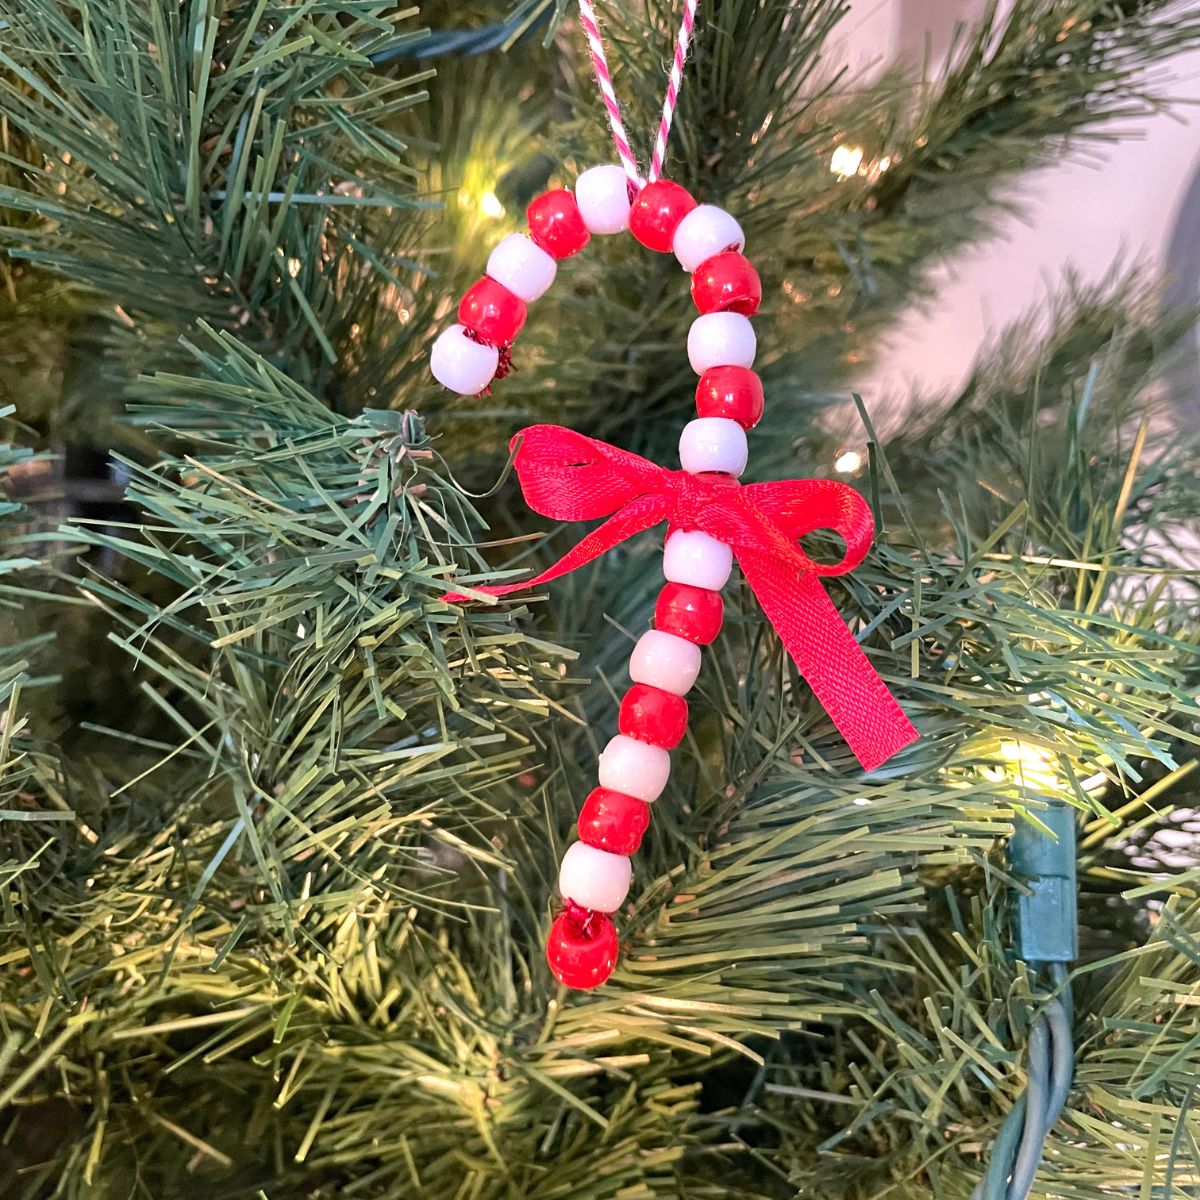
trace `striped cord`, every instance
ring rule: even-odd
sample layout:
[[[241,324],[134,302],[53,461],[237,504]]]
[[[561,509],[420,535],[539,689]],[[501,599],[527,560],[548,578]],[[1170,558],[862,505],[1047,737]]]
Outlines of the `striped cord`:
[[[605,107],[617,154],[629,182],[631,194],[660,177],[667,144],[678,100],[686,57],[693,33],[699,0],[684,0],[684,13],[678,34],[657,136],[654,145],[649,175],[645,180],[641,175],[625,130],[592,0],[579,0],[580,19],[586,36],[594,74]]]
[[[648,181],[653,182],[660,178],[668,139],[677,105],[687,53],[694,29],[698,0],[685,0],[683,17],[676,40],[675,51],[670,73],[658,132],[653,151]]]

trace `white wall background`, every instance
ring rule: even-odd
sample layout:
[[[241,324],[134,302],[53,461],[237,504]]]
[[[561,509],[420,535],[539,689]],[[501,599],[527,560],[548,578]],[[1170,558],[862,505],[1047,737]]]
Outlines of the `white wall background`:
[[[1200,110],[1183,103],[1173,111],[1138,123],[1112,126],[1127,139],[1102,151],[1102,161],[1095,165],[1096,147],[1088,146],[1089,165],[1073,161],[1027,178],[1020,194],[1027,199],[1025,222],[1009,221],[996,241],[959,256],[932,271],[939,295],[927,312],[910,314],[889,340],[887,354],[860,384],[867,398],[911,389],[933,390],[959,383],[986,338],[1037,303],[1071,264],[1087,279],[1100,279],[1117,258],[1143,260],[1168,270],[1167,249],[1183,197],[1200,167]],[[969,20],[983,7],[978,0],[853,0],[850,14],[844,20],[845,40],[842,51],[849,66],[865,70],[901,54],[920,57],[928,31],[935,54],[943,51],[956,21]],[[1200,95],[1200,51],[1179,57],[1170,67],[1169,94],[1183,101]]]

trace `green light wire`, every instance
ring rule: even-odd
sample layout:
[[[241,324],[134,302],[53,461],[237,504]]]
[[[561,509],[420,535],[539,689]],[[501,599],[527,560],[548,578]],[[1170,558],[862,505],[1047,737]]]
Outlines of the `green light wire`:
[[[1031,1191],[1047,1137],[1064,1108],[1073,1075],[1074,1061],[1070,987],[1065,965],[1050,964],[1056,991],[1035,1020],[1029,1034],[1026,1090],[1018,1099],[1002,1124],[994,1145],[987,1172],[972,1193],[972,1200],[1026,1200]]]

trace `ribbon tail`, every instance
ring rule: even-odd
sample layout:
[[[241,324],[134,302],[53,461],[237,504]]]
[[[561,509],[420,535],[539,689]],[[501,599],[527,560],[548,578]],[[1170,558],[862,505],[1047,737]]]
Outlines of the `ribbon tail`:
[[[585,537],[553,565],[533,578],[506,585],[488,585],[474,588],[473,592],[496,596],[500,596],[542,585],[573,571],[596,559],[621,542],[662,521],[667,516],[664,499],[656,493],[639,497],[625,506]],[[472,595],[461,593],[447,593],[441,598],[448,603],[465,603],[472,599]]]
[[[873,770],[919,736],[849,630],[818,578],[808,572],[794,573],[772,557],[750,553],[739,556],[739,564],[764,613],[777,632],[799,670],[866,772]]]

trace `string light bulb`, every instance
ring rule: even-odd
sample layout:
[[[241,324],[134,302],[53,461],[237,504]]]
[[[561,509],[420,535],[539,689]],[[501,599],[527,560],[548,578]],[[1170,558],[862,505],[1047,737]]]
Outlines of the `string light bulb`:
[[[830,161],[830,170],[842,182],[854,176],[861,176],[874,183],[898,160],[898,155],[883,155],[876,159],[868,159],[864,147],[849,143],[843,143],[833,151]]]
[[[467,212],[475,211],[488,220],[496,220],[506,215],[506,209],[492,188],[485,187],[481,189],[465,186],[460,189],[457,199],[459,208]]]
[[[845,474],[852,474],[858,471],[862,464],[862,455],[856,450],[846,450],[839,454],[834,464],[834,468],[837,472]]]
[[[829,169],[843,181],[858,173],[865,154],[863,147],[844,143],[836,148],[832,155]]]
[[[1068,776],[1059,756],[1038,745],[1011,738],[1004,738],[999,741],[997,748],[1000,761],[984,769],[983,776],[997,783],[1014,783],[1026,792],[1041,796],[1062,796],[1072,791],[1072,781]],[[1105,789],[1108,777],[1102,768],[1085,777],[1075,776],[1074,784],[1089,796],[1097,796]]]
[[[1018,740],[1002,739],[999,746],[1000,756],[1006,765],[1005,773],[1030,790],[1039,793],[1054,793],[1062,790],[1065,782],[1057,759],[1043,748]]]

